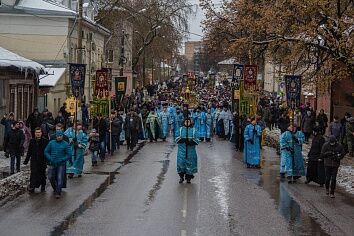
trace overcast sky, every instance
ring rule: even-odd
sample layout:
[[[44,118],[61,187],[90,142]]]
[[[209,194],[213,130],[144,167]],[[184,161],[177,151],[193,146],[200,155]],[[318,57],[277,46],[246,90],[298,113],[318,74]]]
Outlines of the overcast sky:
[[[202,9],[199,6],[199,0],[189,0],[189,3],[194,5],[193,11],[194,9],[195,16],[191,17],[190,22],[190,32],[195,34],[190,34],[190,39],[189,37],[188,41],[201,40],[202,38],[203,37],[197,35],[203,35],[201,24],[201,22],[204,18],[204,14]],[[217,7],[223,1],[221,0],[213,0],[214,5]]]

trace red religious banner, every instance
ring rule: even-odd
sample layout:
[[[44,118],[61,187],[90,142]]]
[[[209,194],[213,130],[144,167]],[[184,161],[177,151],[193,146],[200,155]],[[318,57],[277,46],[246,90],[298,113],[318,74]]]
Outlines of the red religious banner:
[[[102,99],[103,98],[108,98],[110,94],[109,87],[109,70],[105,69],[101,69],[103,70],[97,70],[96,73],[96,78],[94,95],[98,98]]]
[[[247,91],[255,91],[257,88],[257,66],[255,65],[245,65],[244,68],[244,90]]]

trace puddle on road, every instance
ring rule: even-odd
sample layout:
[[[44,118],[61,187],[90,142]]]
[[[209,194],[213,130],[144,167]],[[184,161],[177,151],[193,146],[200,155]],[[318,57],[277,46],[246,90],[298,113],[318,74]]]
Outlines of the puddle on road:
[[[250,181],[261,187],[269,193],[270,197],[274,200],[278,210],[288,223],[289,229],[294,235],[311,236],[315,235],[322,236],[328,235],[314,219],[305,212],[301,210],[301,207],[289,194],[286,187],[287,183],[285,182],[280,182],[279,171],[279,158],[274,151],[270,151],[267,156],[275,156],[274,160],[272,157],[268,158],[262,163],[264,168],[260,169],[262,170],[245,169],[243,173],[246,178]]]

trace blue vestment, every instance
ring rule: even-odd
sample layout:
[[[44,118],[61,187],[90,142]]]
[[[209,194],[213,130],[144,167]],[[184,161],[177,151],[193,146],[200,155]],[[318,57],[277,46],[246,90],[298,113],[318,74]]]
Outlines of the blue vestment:
[[[192,175],[196,173],[197,173],[197,157],[196,146],[199,142],[198,138],[196,134],[197,131],[192,127],[188,128],[188,136],[187,133],[187,128],[185,127],[181,127],[180,130],[178,137],[176,139],[177,144],[178,142],[177,163],[177,172],[180,173],[184,173],[188,175]],[[189,143],[188,147],[185,142],[179,143],[183,140],[185,140],[188,139],[187,142]]]
[[[213,131],[213,124],[214,118],[212,114],[206,114],[206,138],[210,139],[212,135]]]
[[[78,145],[76,149],[76,159],[75,157],[74,144],[75,143],[71,142],[72,155],[72,161],[73,165],[70,165],[70,163],[67,163],[67,173],[70,174],[82,174],[83,170],[84,162],[84,156],[88,141],[88,138],[86,134],[81,130],[76,133],[77,145],[78,143]],[[69,139],[71,141],[75,138],[75,132],[73,128],[69,128],[64,133]]]
[[[251,124],[247,125],[244,131],[244,162],[247,164],[260,166],[260,138],[262,134],[262,131],[260,126],[258,125],[254,125]]]
[[[183,125],[184,117],[183,113],[178,113],[180,114],[175,114],[175,116],[174,121],[175,119],[174,125],[174,129],[175,137],[178,137],[180,130],[180,129]]]
[[[304,160],[302,154],[302,145],[304,141],[304,135],[301,131],[297,131],[295,134],[289,131],[285,131],[281,136],[280,140],[281,156],[280,173],[284,173],[288,176],[304,176],[305,174]],[[294,159],[294,167],[293,164],[293,157]]]
[[[168,137],[169,129],[169,113],[167,112],[162,111],[159,115],[159,119],[161,127],[160,132],[160,136],[162,139],[166,139],[167,135]]]

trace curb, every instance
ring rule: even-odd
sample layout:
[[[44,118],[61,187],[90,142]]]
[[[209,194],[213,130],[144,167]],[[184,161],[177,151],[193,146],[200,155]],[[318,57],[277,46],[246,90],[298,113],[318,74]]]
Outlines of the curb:
[[[68,229],[70,225],[73,225],[78,217],[84,213],[87,209],[91,207],[95,200],[96,199],[112,184],[114,180],[116,175],[121,168],[129,163],[130,160],[144,147],[145,143],[146,142],[143,142],[138,144],[137,148],[124,159],[123,163],[120,164],[114,171],[108,172],[102,172],[108,176],[105,179],[92,194],[81,203],[78,208],[74,209],[73,210],[68,216],[63,219],[63,221],[58,224],[50,233],[50,235],[55,236],[63,235],[64,231]]]

